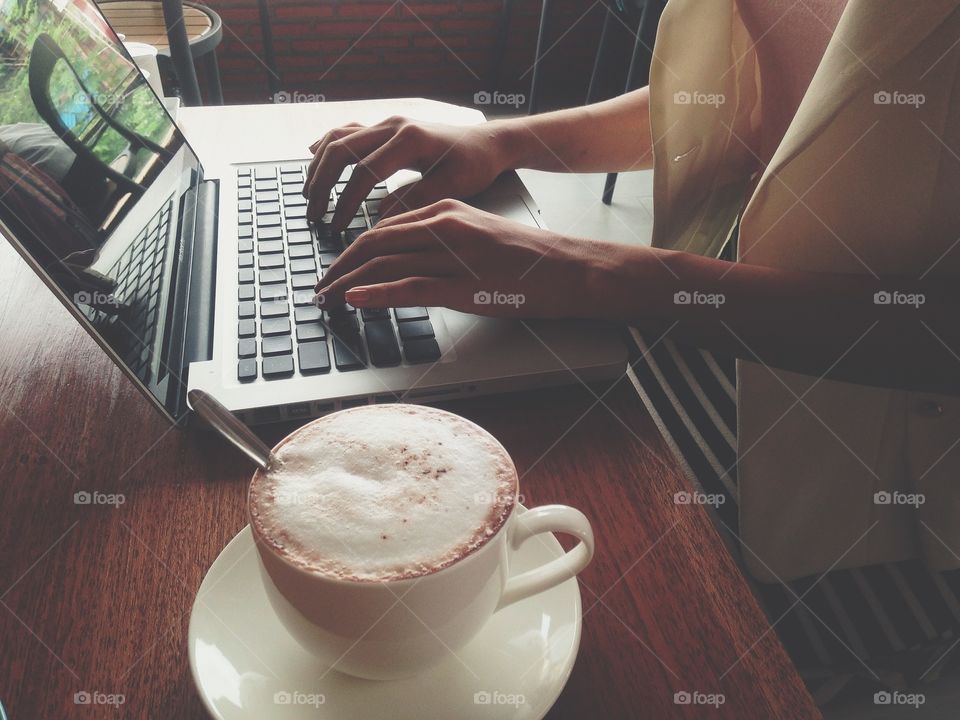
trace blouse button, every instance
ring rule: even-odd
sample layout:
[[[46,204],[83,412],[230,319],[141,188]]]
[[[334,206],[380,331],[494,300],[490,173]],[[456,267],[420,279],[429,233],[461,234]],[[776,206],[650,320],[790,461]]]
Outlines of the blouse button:
[[[930,399],[922,399],[917,402],[915,408],[918,415],[930,418],[934,418],[942,416],[945,410],[943,404],[936,400]]]

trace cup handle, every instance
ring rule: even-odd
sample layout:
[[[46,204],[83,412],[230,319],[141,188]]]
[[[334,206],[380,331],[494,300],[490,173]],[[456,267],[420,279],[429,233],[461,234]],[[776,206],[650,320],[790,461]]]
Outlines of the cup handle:
[[[563,505],[546,505],[524,511],[515,516],[509,526],[508,548],[512,551],[518,549],[523,542],[535,535],[546,532],[559,532],[577,537],[580,541],[573,549],[539,567],[508,578],[501,595],[497,610],[552,587],[577,575],[592,559],[594,551],[594,535],[589,521],[579,510]]]

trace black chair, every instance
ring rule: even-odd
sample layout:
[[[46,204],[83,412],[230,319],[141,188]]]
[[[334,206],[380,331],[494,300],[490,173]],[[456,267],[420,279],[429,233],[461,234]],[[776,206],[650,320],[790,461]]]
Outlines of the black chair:
[[[128,142],[132,155],[144,149],[170,160],[172,156],[170,151],[118,122],[112,113],[104,108],[86,86],[81,77],[62,49],[52,37],[42,32],[35,40],[30,55],[28,70],[28,82],[31,99],[40,117],[77,156],[78,160],[89,168],[95,168],[100,176],[111,181],[121,190],[139,197],[146,190],[143,186],[98,157],[89,143],[78,136],[64,122],[50,95],[50,83],[58,63],[63,63],[72,75],[93,112],[97,115],[100,125],[99,134],[108,127],[116,132]],[[129,89],[131,93],[138,85],[147,84],[142,75],[136,74]]]

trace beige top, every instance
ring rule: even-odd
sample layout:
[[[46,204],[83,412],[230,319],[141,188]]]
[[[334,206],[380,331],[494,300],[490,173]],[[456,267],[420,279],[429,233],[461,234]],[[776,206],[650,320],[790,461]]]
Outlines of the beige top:
[[[960,1],[850,0],[792,123],[746,205],[740,227],[738,262],[810,271],[942,277],[960,276],[960,167]],[[923,556],[934,569],[960,567],[960,399],[837,382],[737,361],[740,527],[745,562],[760,580],[773,581],[821,573],[827,570]],[[733,0],[670,0],[657,36],[650,80],[652,133],[655,143],[655,246],[713,255],[718,252],[742,207],[756,161],[740,140],[748,138],[757,121],[762,87],[751,39]]]

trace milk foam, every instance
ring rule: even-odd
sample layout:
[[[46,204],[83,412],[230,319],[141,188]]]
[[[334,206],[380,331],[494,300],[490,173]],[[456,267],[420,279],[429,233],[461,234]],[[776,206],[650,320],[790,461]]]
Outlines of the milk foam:
[[[414,405],[384,405],[353,408],[320,419],[301,428],[275,451],[276,460],[269,471],[258,471],[250,486],[250,518],[258,535],[287,560],[305,569],[345,579],[382,580],[416,577],[441,569],[476,549],[500,529],[513,505],[517,487],[516,471],[506,451],[491,435],[463,418],[440,410]]]

